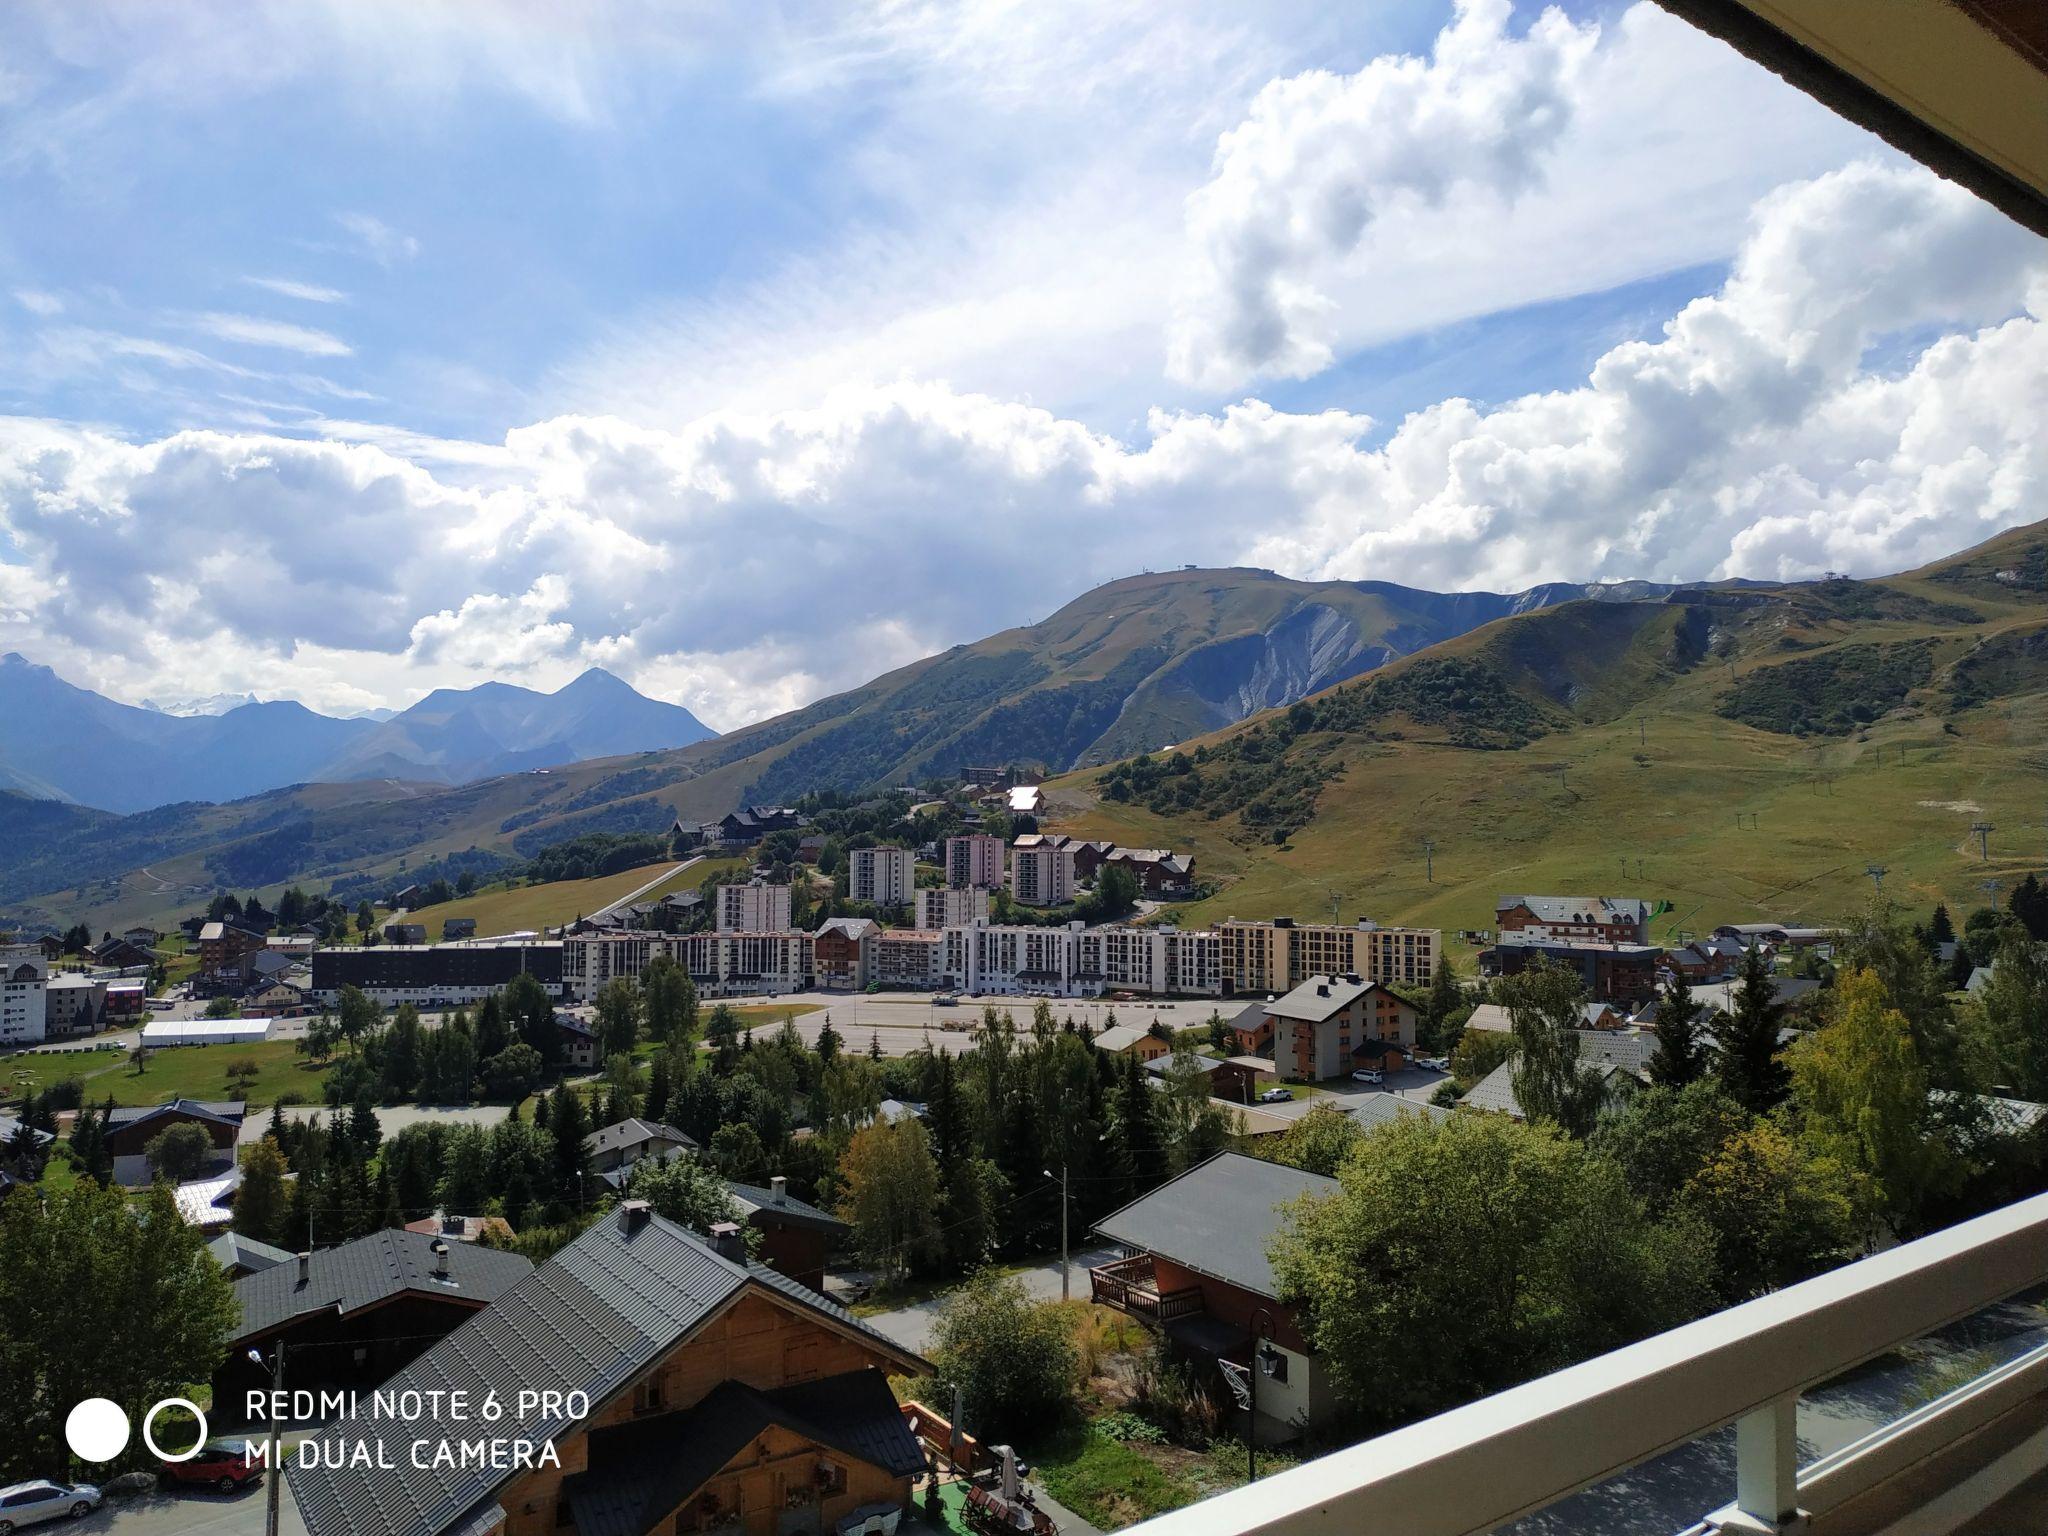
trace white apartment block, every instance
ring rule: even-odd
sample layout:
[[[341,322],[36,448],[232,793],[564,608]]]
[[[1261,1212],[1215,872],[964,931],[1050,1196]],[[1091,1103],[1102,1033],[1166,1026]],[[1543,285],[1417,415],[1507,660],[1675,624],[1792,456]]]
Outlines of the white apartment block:
[[[19,1045],[43,1042],[46,1036],[48,966],[39,944],[0,946],[0,1044]]]
[[[1076,892],[1076,856],[1073,848],[1040,843],[1012,847],[1011,894],[1020,904],[1036,907],[1057,906],[1072,900]]]
[[[992,889],[1002,886],[1004,879],[1004,846],[1001,839],[989,834],[971,834],[947,838],[945,846],[946,885],[955,889]]]
[[[568,995],[579,1001],[590,1002],[605,983],[617,977],[636,981],[656,955],[668,955],[691,976],[700,996],[712,998],[802,991],[812,982],[812,939],[807,933],[783,931],[750,933],[719,932],[670,935],[655,933],[596,933],[567,936],[563,941],[563,976]]]
[[[988,922],[991,914],[991,893],[986,887],[925,888],[917,890],[914,917],[917,929],[937,932],[947,928]]]
[[[901,987],[920,990],[941,988],[947,984],[946,956],[947,936],[942,930],[921,929],[883,929],[874,937],[872,979],[884,987]]]
[[[944,964],[947,980],[975,994],[1090,997],[1109,991],[1128,991],[1156,995],[1222,995],[1222,943],[1215,931],[1111,926],[1093,929],[1074,923],[1054,928],[1023,925],[977,926],[946,931]]]
[[[849,900],[881,907],[905,906],[913,901],[915,890],[915,854],[909,849],[885,847],[855,848],[848,852]]]
[[[719,887],[718,930],[724,933],[779,933],[791,930],[792,888],[786,884],[771,884],[757,880],[744,884],[730,884]]]

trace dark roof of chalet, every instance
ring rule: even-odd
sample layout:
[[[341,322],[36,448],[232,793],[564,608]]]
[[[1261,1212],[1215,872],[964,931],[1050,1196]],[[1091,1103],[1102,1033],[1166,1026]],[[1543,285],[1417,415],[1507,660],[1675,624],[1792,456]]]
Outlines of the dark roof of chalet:
[[[17,1116],[9,1114],[0,1114],[0,1151],[20,1133],[22,1123]],[[39,1147],[55,1142],[53,1133],[31,1127],[31,1138],[35,1145]]]
[[[509,1412],[491,1428],[494,1439],[556,1440],[574,1427],[560,1412],[518,1413],[519,1392],[587,1392],[594,1411],[609,1402],[653,1362],[724,1309],[750,1285],[760,1288],[840,1329],[860,1335],[879,1352],[921,1372],[930,1366],[832,1301],[771,1269],[718,1256],[701,1238],[660,1217],[621,1210],[594,1226],[432,1347],[387,1384],[389,1390],[465,1389],[477,1400],[494,1389]],[[483,1466],[412,1467],[409,1452],[418,1426],[364,1415],[341,1420],[321,1436],[332,1448],[377,1442],[391,1467],[294,1468],[289,1479],[310,1536],[451,1536],[493,1505],[497,1491],[516,1474]]]
[[[256,1273],[291,1261],[295,1255],[283,1249],[231,1231],[225,1231],[207,1243],[207,1251],[224,1269],[237,1268],[249,1273]]]
[[[266,1334],[311,1313],[331,1312],[346,1316],[402,1293],[410,1292],[486,1305],[532,1272],[531,1262],[520,1255],[464,1243],[447,1243],[449,1280],[435,1277],[434,1235],[386,1229],[310,1255],[307,1281],[299,1282],[297,1264],[281,1264],[234,1282],[241,1317],[237,1339]]]
[[[1323,975],[1310,976],[1282,997],[1262,1006],[1268,1015],[1279,1018],[1320,1022],[1328,1019],[1354,1002],[1377,990],[1386,990],[1378,984],[1353,975]]]
[[[1337,1189],[1337,1180],[1234,1152],[1222,1152],[1097,1222],[1094,1229],[1110,1241],[1170,1260],[1179,1266],[1272,1299],[1279,1295],[1266,1247],[1285,1225],[1281,1207],[1304,1194],[1327,1194]]]
[[[181,1098],[156,1105],[116,1107],[107,1113],[106,1122],[107,1129],[118,1129],[146,1122],[160,1116],[176,1112],[201,1120],[227,1126],[239,1126],[244,1118],[246,1105],[239,1101],[199,1101]]]
[[[728,1180],[728,1188],[734,1198],[751,1216],[759,1212],[794,1225],[811,1227],[830,1233],[843,1233],[851,1230],[846,1223],[821,1209],[784,1194],[778,1202],[774,1190]]]
[[[566,1479],[563,1486],[579,1536],[641,1536],[654,1529],[770,1425],[779,1425],[807,1439],[897,1476],[912,1476],[925,1468],[922,1452],[880,1370],[863,1368],[828,1378],[762,1391],[728,1379],[692,1408],[598,1431],[590,1437],[587,1471]]]

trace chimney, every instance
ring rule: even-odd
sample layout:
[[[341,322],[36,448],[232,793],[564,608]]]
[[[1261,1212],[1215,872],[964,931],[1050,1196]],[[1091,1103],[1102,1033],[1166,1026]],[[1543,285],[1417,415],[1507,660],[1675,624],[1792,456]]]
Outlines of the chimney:
[[[303,1286],[309,1283],[310,1277],[310,1253],[303,1251],[297,1254],[297,1284]]]
[[[786,1202],[786,1177],[778,1174],[771,1178],[771,1187],[772,1203],[779,1206]]]
[[[746,1263],[746,1253],[738,1225],[727,1220],[712,1225],[709,1236],[712,1249],[721,1256],[738,1263]]]
[[[630,1200],[620,1203],[617,1214],[618,1230],[628,1237],[646,1226],[651,1214],[651,1208],[646,1200]]]
[[[430,1244],[430,1251],[434,1259],[433,1275],[438,1279],[446,1280],[449,1276],[449,1246],[445,1240],[437,1238]]]

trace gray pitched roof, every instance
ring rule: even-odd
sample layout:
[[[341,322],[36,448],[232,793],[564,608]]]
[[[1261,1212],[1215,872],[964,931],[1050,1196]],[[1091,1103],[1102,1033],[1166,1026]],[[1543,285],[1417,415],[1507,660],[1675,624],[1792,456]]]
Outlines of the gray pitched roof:
[[[1368,1129],[1394,1121],[1405,1115],[1413,1115],[1433,1121],[1441,1121],[1450,1117],[1452,1111],[1441,1106],[1391,1093],[1370,1093],[1350,1096],[1341,1101],[1343,1110],[1360,1126]]]
[[[590,1153],[640,1145],[653,1140],[665,1140],[691,1149],[698,1144],[682,1130],[670,1124],[639,1118],[630,1118],[590,1133],[584,1139],[584,1146]]]
[[[1649,904],[1641,899],[1578,896],[1525,896],[1503,895],[1496,900],[1496,913],[1518,905],[1527,907],[1537,920],[1546,923],[1571,923],[1583,921],[1644,923],[1649,919]]]
[[[923,1471],[923,1455],[880,1371],[865,1368],[828,1378],[762,1392],[733,1380],[721,1384],[691,1409],[599,1431],[590,1437],[588,1470],[564,1481],[579,1536],[645,1536],[772,1423],[899,1477]]]
[[[107,1115],[107,1127],[111,1129],[143,1122],[174,1111],[220,1124],[239,1126],[244,1119],[245,1105],[238,1101],[199,1101],[181,1098],[154,1106],[123,1106],[114,1108]]]
[[[1188,1269],[1265,1296],[1277,1298],[1278,1288],[1266,1251],[1269,1242],[1286,1224],[1280,1207],[1304,1194],[1326,1194],[1338,1188],[1336,1180],[1238,1153],[1224,1151],[1097,1222],[1094,1230],[1110,1241],[1169,1260]]]
[[[291,1261],[295,1255],[283,1249],[228,1230],[207,1243],[207,1252],[224,1268],[239,1268],[251,1274]]]
[[[493,1439],[556,1440],[574,1426],[558,1413],[516,1413],[520,1391],[586,1392],[594,1409],[607,1403],[656,1360],[720,1311],[752,1283],[870,1340],[878,1350],[921,1370],[926,1364],[825,1297],[763,1266],[738,1264],[713,1252],[700,1238],[655,1215],[632,1222],[623,1211],[598,1223],[413,1362],[388,1383],[390,1390],[466,1390],[477,1400],[494,1389],[508,1411],[492,1428]],[[321,1437],[334,1446],[380,1444],[392,1467],[298,1468],[289,1477],[310,1536],[450,1536],[490,1504],[513,1473],[482,1467],[412,1467],[409,1453],[416,1426],[363,1416],[340,1421]]]
[[[1276,1018],[1317,1021],[1326,1020],[1374,990],[1380,990],[1379,984],[1343,975],[1319,975],[1308,977],[1299,985],[1277,1000],[1264,1005],[1266,1013]]]
[[[851,1230],[845,1222],[821,1209],[784,1194],[779,1202],[772,1189],[749,1185],[729,1180],[727,1184],[732,1195],[750,1217],[758,1210],[776,1219],[833,1233],[843,1233]]]
[[[521,1255],[461,1243],[449,1244],[447,1282],[434,1276],[434,1235],[387,1229],[311,1255],[307,1281],[299,1283],[296,1265],[282,1265],[240,1278],[234,1285],[241,1312],[239,1339],[266,1333],[309,1313],[333,1311],[346,1315],[405,1291],[487,1304],[529,1273],[533,1265]]]

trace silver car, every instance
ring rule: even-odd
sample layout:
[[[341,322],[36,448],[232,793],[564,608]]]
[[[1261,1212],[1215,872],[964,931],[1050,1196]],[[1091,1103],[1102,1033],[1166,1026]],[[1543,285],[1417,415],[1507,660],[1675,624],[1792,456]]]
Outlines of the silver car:
[[[81,1518],[101,1505],[103,1495],[98,1487],[87,1484],[67,1485],[46,1480],[37,1480],[0,1488],[0,1536],[9,1536],[18,1528],[64,1517]]]

